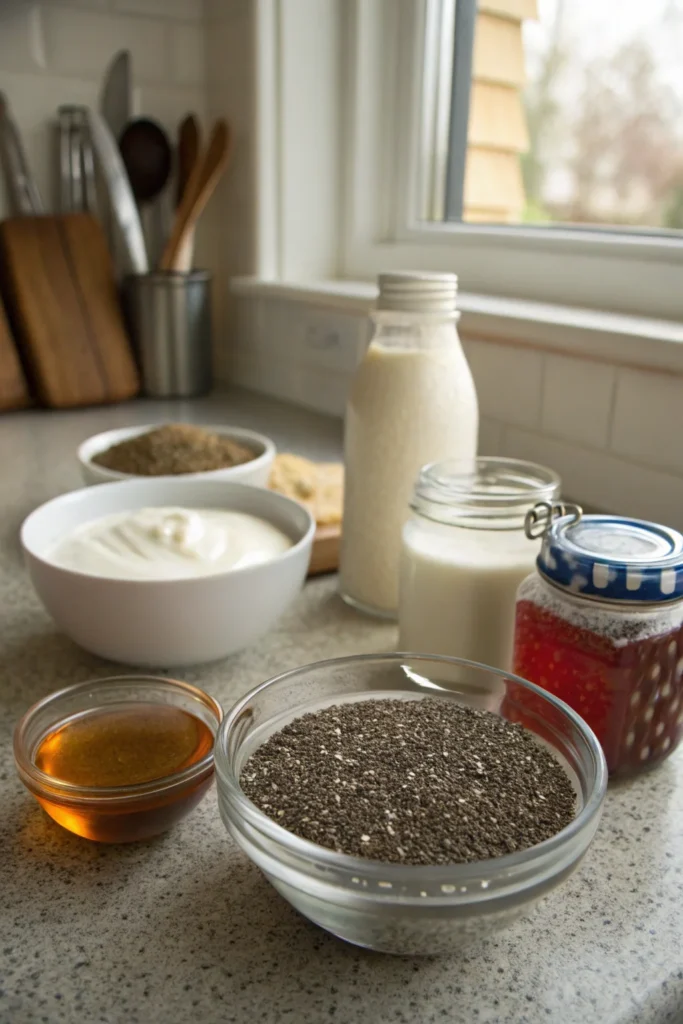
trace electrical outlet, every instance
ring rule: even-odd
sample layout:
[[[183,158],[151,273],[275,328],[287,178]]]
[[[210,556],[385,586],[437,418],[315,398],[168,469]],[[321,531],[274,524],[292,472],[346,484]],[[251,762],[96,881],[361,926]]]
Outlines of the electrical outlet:
[[[299,340],[297,355],[300,363],[349,375],[354,372],[362,353],[362,341],[366,328],[365,317],[330,311],[323,312],[309,309],[301,311],[300,318]]]

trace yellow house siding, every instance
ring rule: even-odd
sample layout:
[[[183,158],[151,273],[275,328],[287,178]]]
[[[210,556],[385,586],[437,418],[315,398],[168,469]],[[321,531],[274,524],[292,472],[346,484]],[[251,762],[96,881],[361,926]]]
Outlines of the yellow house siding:
[[[467,210],[466,223],[500,224],[517,223],[519,220],[520,212],[512,209],[496,209],[476,208]]]
[[[474,47],[473,70],[465,179],[464,219],[471,222],[512,222],[520,220],[526,204],[519,155],[528,149],[528,134],[521,93],[525,80],[525,69],[522,34],[522,20],[537,17],[537,0],[479,0]]]
[[[522,211],[525,199],[519,159],[517,154],[469,146],[466,165],[464,208],[503,210],[509,209]]]
[[[479,14],[477,20],[474,47],[473,76],[475,81],[495,82],[517,87],[523,86],[525,79],[524,57],[522,44],[521,27],[518,22],[487,14]]]
[[[519,152],[525,152],[528,146],[528,131],[518,89],[488,83],[474,82],[472,86],[469,121],[469,144]]]
[[[537,0],[479,0],[478,10],[483,13],[489,13],[499,15],[513,20],[519,22],[525,19],[534,19],[538,17]]]

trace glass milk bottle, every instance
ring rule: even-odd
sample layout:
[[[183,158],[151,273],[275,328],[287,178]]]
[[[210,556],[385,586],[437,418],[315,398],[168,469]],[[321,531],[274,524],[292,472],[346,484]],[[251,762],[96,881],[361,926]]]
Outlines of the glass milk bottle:
[[[407,519],[415,479],[423,464],[450,458],[474,460],[477,452],[478,408],[473,379],[456,330],[457,277],[453,274],[393,273],[380,275],[378,307],[373,316],[374,334],[353,380],[346,413],[345,434],[345,500],[340,565],[340,593],[349,604],[369,613],[393,619],[397,614],[402,527]]]
[[[551,470],[536,464],[508,458],[480,457],[463,465],[453,460],[429,465],[421,470],[411,502],[412,515],[404,526],[400,582],[399,623],[399,650],[460,657],[504,670],[511,670],[517,587],[533,568],[540,549],[540,539],[530,539],[525,532],[525,514],[539,502],[555,503],[560,491],[560,478]]]

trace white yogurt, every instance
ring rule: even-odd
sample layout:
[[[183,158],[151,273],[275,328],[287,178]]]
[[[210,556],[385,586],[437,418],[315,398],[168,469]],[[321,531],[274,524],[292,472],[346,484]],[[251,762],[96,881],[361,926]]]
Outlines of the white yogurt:
[[[54,564],[92,575],[122,579],[175,579],[207,576],[267,562],[281,554],[293,545],[291,539],[271,523],[249,514],[219,509],[200,510],[170,507],[159,507],[114,513],[83,524],[56,542],[48,557]]]

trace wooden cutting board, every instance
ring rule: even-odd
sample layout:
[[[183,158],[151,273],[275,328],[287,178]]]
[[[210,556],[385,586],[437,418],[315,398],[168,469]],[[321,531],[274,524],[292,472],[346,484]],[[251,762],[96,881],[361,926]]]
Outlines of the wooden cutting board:
[[[20,348],[36,394],[43,404],[57,408],[116,402],[133,397],[139,390],[139,377],[122,317],[112,263],[103,232],[98,222],[87,213],[59,216],[9,218],[0,225],[0,247],[2,259],[2,287],[7,311],[15,339]]]
[[[314,537],[308,575],[312,576],[337,571],[339,564],[339,558],[341,535],[341,524],[318,526]]]
[[[1,301],[0,304],[0,410],[10,410],[22,408],[28,406],[31,400],[24,372],[9,327]]]

